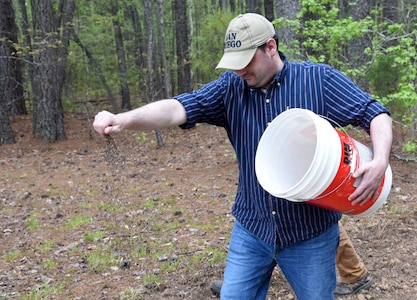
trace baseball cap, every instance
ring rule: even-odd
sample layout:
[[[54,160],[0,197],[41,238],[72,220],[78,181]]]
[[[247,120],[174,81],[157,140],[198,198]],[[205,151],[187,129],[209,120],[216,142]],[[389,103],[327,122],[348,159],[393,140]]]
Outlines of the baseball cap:
[[[246,67],[252,59],[258,47],[266,43],[267,40],[275,35],[275,30],[271,22],[261,15],[254,13],[247,13],[245,14],[241,14],[233,19],[229,24],[225,34],[224,53],[216,68],[217,69],[221,68],[235,70],[240,70]]]

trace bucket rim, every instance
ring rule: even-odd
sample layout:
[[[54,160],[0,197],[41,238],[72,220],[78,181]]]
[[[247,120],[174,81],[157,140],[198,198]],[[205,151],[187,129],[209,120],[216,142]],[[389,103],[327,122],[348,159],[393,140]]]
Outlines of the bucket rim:
[[[340,141],[334,127],[323,117],[310,110],[301,108],[292,108],[281,113],[271,122],[262,135],[259,142],[255,160],[255,171],[257,175],[258,181],[263,188],[272,195],[278,197],[297,202],[305,201],[321,194],[331,182],[333,178],[336,174],[342,153],[341,152]],[[275,132],[283,131],[286,134],[282,139],[289,137],[293,133],[284,131],[288,127],[290,123],[294,122],[294,117],[298,122],[302,118],[311,123],[315,130],[315,147],[313,156],[309,162],[305,172],[301,177],[296,179],[297,181],[289,187],[284,189],[278,189],[272,184],[268,175],[259,172],[261,157],[266,151],[264,145],[266,142],[266,137],[273,138]],[[319,167],[313,165],[319,160],[326,160],[330,155],[337,156],[332,158],[337,162],[333,166],[325,179],[326,185],[320,188],[315,188],[312,193],[302,196],[300,189],[307,187],[310,189],[318,185],[312,179],[328,167],[326,166]],[[323,146],[331,135],[333,142],[331,147]],[[319,127],[322,131],[326,128],[326,134],[316,132]],[[296,129],[301,126],[299,122],[293,127]],[[292,120],[287,116],[291,113]]]

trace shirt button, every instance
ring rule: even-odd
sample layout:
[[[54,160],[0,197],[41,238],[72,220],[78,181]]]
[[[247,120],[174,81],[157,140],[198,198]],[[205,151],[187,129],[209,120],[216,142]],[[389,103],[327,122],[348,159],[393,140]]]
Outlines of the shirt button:
[[[266,103],[270,103],[270,99],[266,99]]]
[[[276,215],[276,211],[272,211],[272,215]]]
[[[267,125],[268,126],[272,123],[270,122],[268,122]]]
[[[280,87],[280,83],[278,81],[277,85],[278,89]]]

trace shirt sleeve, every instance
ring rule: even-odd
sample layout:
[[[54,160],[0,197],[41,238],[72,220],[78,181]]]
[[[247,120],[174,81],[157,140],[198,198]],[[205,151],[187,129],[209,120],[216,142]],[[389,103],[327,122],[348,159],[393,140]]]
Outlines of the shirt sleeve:
[[[188,93],[184,93],[174,97],[177,100],[183,105],[186,111],[187,122],[179,126],[183,129],[192,128],[198,123],[206,123],[218,126],[224,127],[226,123],[226,116],[224,100],[228,89],[230,79],[226,71],[218,79],[207,84],[198,90]]]
[[[360,126],[369,133],[370,129],[370,124],[373,118],[382,113],[390,114],[389,110],[386,108],[369,94],[364,92],[345,75],[341,72],[331,67],[325,68],[324,81],[324,92],[326,99],[328,115],[329,118],[337,123],[336,126],[345,126],[349,124],[356,126]]]

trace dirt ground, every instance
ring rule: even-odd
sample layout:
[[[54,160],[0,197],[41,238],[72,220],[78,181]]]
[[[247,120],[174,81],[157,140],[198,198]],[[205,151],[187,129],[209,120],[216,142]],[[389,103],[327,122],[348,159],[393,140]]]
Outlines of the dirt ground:
[[[89,121],[83,117],[74,115],[66,118],[67,141],[47,145],[31,137],[31,116],[17,117],[11,122],[17,138],[16,145],[0,145],[0,299],[213,299],[209,287],[211,282],[222,277],[230,232],[234,219],[230,213],[236,188],[237,164],[234,154],[223,129],[202,124],[191,130],[170,129],[162,131],[165,146],[157,148],[154,132],[125,132],[114,138],[115,146],[106,149],[106,141],[93,133]],[[375,281],[369,291],[342,299],[370,299],[409,300],[416,299],[417,290],[416,241],[417,219],[416,161],[401,152],[401,144],[409,132],[395,123],[395,141],[392,153],[393,186],[387,204],[371,216],[361,219],[344,216],[343,222],[348,233]],[[269,292],[268,299],[296,299],[280,271],[275,270]],[[360,135],[354,131],[354,138],[359,139]]]

